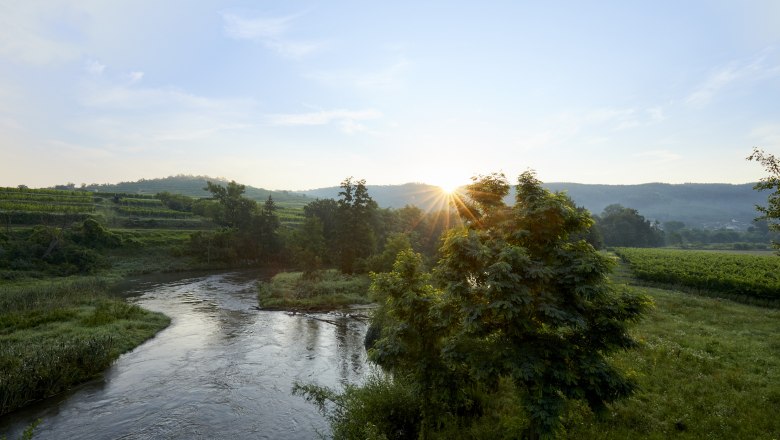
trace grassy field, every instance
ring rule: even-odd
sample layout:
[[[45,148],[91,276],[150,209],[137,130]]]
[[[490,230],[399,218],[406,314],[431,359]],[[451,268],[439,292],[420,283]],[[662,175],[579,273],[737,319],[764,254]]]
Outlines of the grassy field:
[[[638,289],[653,298],[656,307],[631,331],[640,342],[638,348],[612,357],[615,364],[635,378],[640,386],[638,392],[630,398],[609,407],[605,414],[597,417],[580,407],[574,406],[568,417],[568,439],[618,439],[639,438],[662,439],[780,439],[780,418],[776,417],[780,402],[780,310],[742,304],[727,300],[695,295],[679,291],[631,285],[630,289]],[[613,278],[617,283],[632,283],[633,279],[626,265],[620,265]]]
[[[305,277],[302,272],[282,272],[273,277],[270,282],[261,282],[258,287],[258,301],[261,308],[266,309],[301,310],[328,310],[352,304],[366,304],[372,302],[368,296],[369,278],[365,275],[345,275],[335,270],[323,270]]]
[[[30,281],[0,287],[0,415],[36,400],[57,394],[76,384],[97,376],[122,353],[135,347],[168,325],[169,319],[162,314],[150,312],[107,295],[107,282],[94,278],[77,278],[52,281]]]

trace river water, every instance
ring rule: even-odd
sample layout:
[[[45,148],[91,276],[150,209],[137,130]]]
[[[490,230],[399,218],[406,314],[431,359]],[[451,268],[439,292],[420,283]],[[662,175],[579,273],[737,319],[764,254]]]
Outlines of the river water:
[[[312,404],[290,393],[294,381],[311,382],[336,388],[361,381],[368,371],[363,341],[366,323],[342,313],[306,315],[255,310],[257,274],[234,272],[166,281],[139,281],[127,292],[131,301],[151,310],[162,312],[172,318],[171,325],[149,341],[119,358],[102,378],[81,386],[72,391],[0,418],[0,433],[7,433],[10,439],[16,439],[27,424],[39,417],[43,420],[36,430],[35,439],[310,439],[328,431],[327,423]]]

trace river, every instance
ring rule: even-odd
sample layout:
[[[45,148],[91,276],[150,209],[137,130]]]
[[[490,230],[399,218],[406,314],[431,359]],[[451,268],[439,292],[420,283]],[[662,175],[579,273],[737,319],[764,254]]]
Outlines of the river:
[[[165,313],[172,319],[170,326],[142,345],[123,355],[98,379],[0,419],[0,433],[7,433],[9,440],[18,438],[26,425],[37,418],[44,420],[35,431],[35,439],[306,439],[317,438],[317,432],[328,432],[327,423],[312,404],[290,393],[294,381],[311,382],[332,387],[360,382],[368,372],[363,341],[366,322],[338,313],[307,315],[255,310],[257,273],[232,272],[197,276],[174,280],[138,280],[126,292],[130,301],[148,309]]]

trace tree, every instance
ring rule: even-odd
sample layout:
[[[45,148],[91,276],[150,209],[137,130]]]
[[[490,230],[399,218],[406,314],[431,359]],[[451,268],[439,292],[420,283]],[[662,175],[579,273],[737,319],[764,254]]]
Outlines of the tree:
[[[338,216],[339,204],[333,199],[317,199],[304,206],[304,215],[308,218],[317,218],[321,224],[322,230],[322,235],[325,241],[326,252],[321,256],[324,264],[335,263],[335,257],[338,252]]]
[[[356,270],[355,264],[358,259],[365,259],[373,253],[376,247],[376,235],[374,229],[374,219],[377,209],[377,204],[370,196],[366,187],[364,178],[354,182],[350,176],[341,183],[342,189],[339,193],[338,208],[338,239],[339,267],[343,273],[352,273]]]
[[[577,209],[567,196],[544,189],[531,171],[519,176],[514,207],[502,202],[510,187],[503,174],[476,177],[466,190],[468,198],[458,205],[465,225],[447,232],[432,279],[420,272],[421,260],[408,251],[401,253],[392,273],[376,277],[373,290],[386,298],[383,331],[370,356],[383,366],[415,383],[423,407],[422,433],[437,429],[442,411],[473,417],[479,413],[466,411],[478,397],[471,390],[496,391],[502,381],[509,381],[517,392],[531,420],[525,436],[552,436],[561,429],[561,416],[567,399],[582,400],[595,410],[632,392],[635,385],[607,362],[608,354],[636,344],[627,331],[629,323],[637,320],[651,304],[647,297],[616,291],[607,280],[613,263],[581,238],[593,222],[587,210]]]
[[[207,181],[207,187],[204,189],[210,192],[219,203],[222,208],[214,219],[220,225],[242,229],[246,229],[250,224],[257,205],[255,201],[244,197],[245,186],[232,181],[224,187],[218,184]]]
[[[659,246],[663,244],[663,236],[657,224],[652,223],[639,214],[636,209],[628,208],[618,204],[613,204],[606,207],[598,220],[597,225],[601,232],[605,246],[612,246],[647,247]]]
[[[208,181],[205,189],[212,193],[216,202],[204,204],[200,202],[193,204],[193,212],[209,213],[216,223],[226,227],[223,231],[207,231],[195,233],[191,237],[191,250],[208,261],[215,260],[250,263],[262,260],[268,261],[270,257],[276,255],[280,247],[277,231],[281,223],[275,213],[276,207],[271,195],[259,211],[256,202],[243,196],[245,186],[232,181],[224,187]]]
[[[767,190],[775,190],[768,197],[768,201],[767,206],[756,206],[756,208],[762,215],[757,218],[757,220],[766,220],[769,224],[769,229],[775,231],[780,231],[780,159],[755,147],[752,153],[746,160],[759,162],[770,175],[761,179],[753,188],[760,191]],[[772,242],[776,248],[780,249],[780,242]]]
[[[291,235],[289,246],[291,252],[297,264],[299,264],[303,270],[305,275],[310,275],[320,268],[324,259],[326,248],[325,240],[323,234],[323,227],[322,223],[318,217],[307,217],[299,229],[294,230]]]

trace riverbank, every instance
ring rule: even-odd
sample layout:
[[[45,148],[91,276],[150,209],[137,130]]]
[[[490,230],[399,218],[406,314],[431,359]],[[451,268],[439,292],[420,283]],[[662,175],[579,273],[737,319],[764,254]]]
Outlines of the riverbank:
[[[34,280],[0,287],[0,414],[4,414],[41,399],[55,395],[77,384],[98,376],[121,354],[134,348],[168,326],[170,321],[165,315],[148,311],[109,295],[110,280],[94,277]]]
[[[31,405],[0,418],[0,439],[5,432],[10,440],[19,438],[24,428],[37,419],[43,420],[35,431],[35,440],[130,438],[243,438],[252,437],[310,439],[327,432],[327,422],[303,400],[290,394],[294,381],[312,380],[329,387],[361,382],[369,369],[363,344],[366,321],[341,313],[288,313],[257,310],[257,279],[270,279],[269,274],[254,269],[214,273],[189,273],[133,277],[121,290],[133,303],[145,309],[161,312],[171,318],[170,326],[150,340],[117,359],[100,377],[54,397]]]

